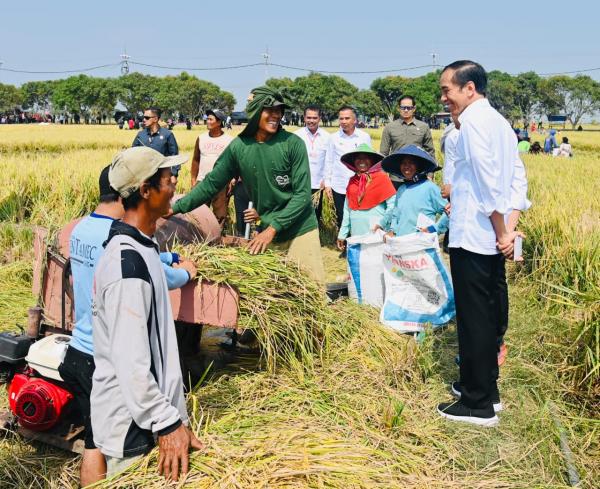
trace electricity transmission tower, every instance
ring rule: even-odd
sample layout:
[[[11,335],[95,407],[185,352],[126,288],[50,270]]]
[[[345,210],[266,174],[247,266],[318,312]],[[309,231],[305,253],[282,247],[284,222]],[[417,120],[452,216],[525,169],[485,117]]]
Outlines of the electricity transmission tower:
[[[120,70],[122,75],[127,75],[129,72],[129,62],[130,56],[126,54],[126,50],[124,50],[124,53],[120,55],[121,61],[121,66]]]
[[[268,78],[268,67],[270,60],[271,56],[269,53],[268,45],[265,51],[262,55],[264,61],[265,79],[265,83]]]

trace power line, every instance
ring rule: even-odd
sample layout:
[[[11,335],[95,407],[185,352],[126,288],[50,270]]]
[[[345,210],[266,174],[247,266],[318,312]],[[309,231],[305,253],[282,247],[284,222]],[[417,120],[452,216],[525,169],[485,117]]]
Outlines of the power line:
[[[266,60],[261,63],[255,63],[240,65],[216,67],[208,67],[204,68],[192,67],[177,67],[151,64],[147,63],[142,63],[135,61],[130,61],[130,64],[161,69],[173,70],[194,71],[230,70],[243,68],[269,65],[275,67],[292,70],[307,72],[335,74],[377,74],[413,70],[438,66],[430,64],[410,67],[379,70],[365,70],[357,71],[351,70],[345,71],[327,70],[312,68],[299,67],[269,62],[270,55],[266,52],[262,57]]]
[[[78,69],[64,70],[26,70],[4,67],[0,62],[0,71],[25,74],[67,74],[88,72],[111,67],[119,67],[123,68],[127,65],[135,65],[143,67],[179,71],[222,71],[242,69],[261,66],[263,67],[270,66],[279,68],[289,70],[327,74],[353,75],[366,74],[380,74],[409,71],[428,68],[438,69],[439,66],[437,58],[437,54],[431,53],[433,60],[433,64],[427,64],[407,67],[376,70],[329,70],[294,66],[270,62],[270,54],[267,52],[263,55],[264,61],[260,62],[226,66],[208,67],[189,67],[158,65],[149,63],[144,63],[132,60],[130,55],[121,55],[121,61],[116,63],[112,63]],[[544,76],[565,75],[583,73],[596,71],[600,71],[600,67],[595,67],[568,71],[545,73],[538,73],[539,76]]]
[[[39,71],[23,70],[8,68],[4,68],[0,67],[0,71],[12,72],[12,73],[35,74],[60,74],[79,73],[92,71],[104,68],[119,66],[121,63],[112,63],[110,64],[100,65],[92,67],[79,69],[69,70],[45,71]]]
[[[584,69],[569,71],[558,72],[548,73],[540,73],[537,75],[542,76],[550,76],[559,75],[574,74],[587,72],[596,71],[600,70],[600,66],[596,68],[592,68]]]
[[[407,71],[431,67],[436,65],[429,64],[417,66],[402,68],[398,68],[379,70],[373,70],[369,71],[365,70],[361,71],[345,71],[323,70],[311,68],[304,68],[285,65],[274,63],[270,63],[271,66],[300,71],[309,72],[321,73],[336,74],[376,74],[396,72]]]
[[[186,67],[180,67],[164,66],[145,63],[134,61],[129,61],[129,64],[147,67],[170,70],[195,71],[217,71],[239,69],[258,66],[264,66],[264,62],[255,63],[240,65],[217,67],[200,68]]]

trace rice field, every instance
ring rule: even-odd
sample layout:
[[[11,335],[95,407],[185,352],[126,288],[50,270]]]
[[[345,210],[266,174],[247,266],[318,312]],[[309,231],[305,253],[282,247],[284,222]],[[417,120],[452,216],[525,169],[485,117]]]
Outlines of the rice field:
[[[498,429],[486,430],[445,422],[434,413],[437,403],[449,398],[447,384],[456,378],[456,333],[453,327],[428,335],[421,344],[380,327],[375,311],[344,301],[328,305],[313,285],[275,253],[253,258],[239,250],[192,247],[185,251],[198,262],[201,274],[242,287],[241,323],[256,330],[266,362],[263,370],[231,372],[211,376],[187,398],[193,428],[206,445],[205,452],[192,454],[190,474],[178,486],[206,488],[434,488],[471,487],[476,488],[569,487],[565,457],[561,448],[561,432],[570,446],[582,487],[595,488],[600,477],[600,423],[596,414],[600,403],[600,198],[596,190],[600,177],[600,132],[567,133],[576,155],[570,160],[525,156],[533,207],[523,217],[522,228],[526,234],[524,267],[511,267],[511,319],[507,338],[509,357],[501,373],[500,388],[505,409]],[[30,293],[33,224],[57,228],[94,208],[98,173],[117,150],[130,144],[135,132],[106,126],[4,126],[0,128],[0,169],[5,179],[0,191],[0,330],[13,330],[24,323],[27,307],[36,302]],[[78,457],[9,436],[0,440],[0,487],[78,487]],[[164,482],[156,473],[156,452],[102,487],[164,487]],[[324,248],[326,269],[331,280],[345,271],[333,248]],[[191,153],[198,130],[175,129],[181,152]],[[189,188],[189,168],[184,167],[178,192]],[[381,131],[372,131],[376,148]],[[6,406],[5,395],[0,395],[0,406]]]

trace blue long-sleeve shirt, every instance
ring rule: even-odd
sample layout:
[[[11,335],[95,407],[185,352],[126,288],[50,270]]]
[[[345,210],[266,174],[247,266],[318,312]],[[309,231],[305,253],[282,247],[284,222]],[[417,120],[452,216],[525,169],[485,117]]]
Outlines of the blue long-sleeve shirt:
[[[132,143],[132,147],[143,146],[149,147],[157,151],[165,156],[172,156],[180,154],[177,142],[173,133],[169,130],[160,126],[158,131],[153,134],[149,128],[144,128],[138,132]],[[181,165],[176,165],[171,169],[173,175],[177,176],[179,172]]]
[[[343,214],[343,218],[338,235],[338,239],[343,240],[350,236],[358,236],[370,233],[374,226],[379,224],[386,212],[394,207],[395,195],[385,201],[370,209],[366,210],[352,210],[349,207],[347,198],[345,201]]]
[[[431,232],[444,233],[448,228],[448,216],[443,212],[448,200],[442,198],[439,187],[427,179],[416,183],[406,183],[398,189],[396,196],[392,197],[394,203],[379,222],[384,231],[393,231],[396,236],[400,236],[417,232],[417,220],[420,213],[436,222],[432,227]]]
[[[165,156],[171,156],[179,154],[178,146],[175,138],[172,132],[165,128],[159,127],[158,131],[152,134],[149,128],[144,128],[137,133],[132,143],[132,147],[145,146],[154,149]]]
[[[93,355],[92,321],[92,288],[95,269],[97,262],[104,252],[103,244],[106,240],[111,226],[114,220],[110,217],[93,213],[80,221],[72,231],[70,239],[70,256],[73,279],[75,324],[72,334],[71,346],[82,352]],[[189,273],[184,269],[171,267],[173,263],[179,261],[176,254],[165,252],[160,255],[169,290],[179,288],[189,281]]]

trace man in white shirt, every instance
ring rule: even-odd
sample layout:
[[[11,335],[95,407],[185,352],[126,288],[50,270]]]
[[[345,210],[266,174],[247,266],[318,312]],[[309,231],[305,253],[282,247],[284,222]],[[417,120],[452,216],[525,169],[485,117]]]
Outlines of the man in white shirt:
[[[453,116],[453,122],[446,127],[441,137],[440,142],[441,150],[444,155],[444,162],[442,174],[442,179],[443,183],[441,193],[442,197],[449,200],[450,196],[451,182],[454,171],[454,163],[456,159],[456,149],[459,133],[460,123],[457,118]],[[445,253],[449,253],[448,245],[449,241],[449,230],[444,234],[443,245],[443,249]]]
[[[507,230],[507,223],[513,209],[512,188],[518,156],[516,137],[508,122],[486,100],[487,74],[481,65],[471,61],[457,61],[445,67],[440,78],[441,100],[460,123],[451,187],[450,237],[449,241],[451,269],[455,295],[460,362],[460,380],[452,384],[452,391],[459,401],[439,404],[438,411],[441,415],[452,420],[467,422],[483,426],[495,426],[499,420],[495,413],[502,409],[497,385],[498,371],[496,335],[503,311],[509,309],[498,304],[503,295],[504,273],[504,258],[512,259],[516,232]]]
[[[330,134],[319,126],[321,119],[321,111],[319,107],[315,105],[308,105],[304,111],[304,118],[305,126],[294,133],[304,141],[306,146],[309,160],[311,180],[311,195],[319,192],[318,201],[315,207],[318,222],[321,226],[322,200],[324,185],[324,176],[327,152],[329,148],[330,140]]]
[[[338,118],[340,127],[339,131],[331,135],[329,148],[326,160],[324,183],[326,195],[333,200],[336,212],[337,227],[340,228],[342,221],[346,190],[349,180],[354,174],[354,173],[341,163],[341,156],[352,151],[362,144],[367,144],[371,147],[371,138],[369,134],[361,130],[356,128],[357,115],[355,109],[350,106],[344,106],[339,109]],[[345,251],[344,249],[339,257],[345,257]]]
[[[449,198],[452,178],[454,171],[454,163],[456,159],[456,148],[458,140],[460,124],[457,117],[453,117],[453,122],[446,127],[441,137],[440,142],[441,150],[444,155],[444,163],[442,173],[443,186],[442,187],[442,196],[445,198]]]
[[[515,231],[521,212],[526,211],[531,206],[531,202],[527,199],[528,186],[526,176],[525,168],[521,159],[517,157],[511,187],[511,197],[512,211],[507,222],[507,231]],[[444,158],[442,196],[448,199],[450,195],[455,163],[457,156],[457,146],[460,124],[457,117],[453,117],[453,123],[448,126],[441,137],[440,143]],[[504,340],[504,336],[508,327],[508,291],[504,273],[497,277],[500,288],[499,311],[498,316],[499,320],[497,328],[498,364],[500,367],[506,358],[507,350]],[[444,251],[448,252],[448,243],[449,233],[447,232],[444,238]]]
[[[206,111],[206,123],[208,131],[201,134],[196,140],[191,167],[191,181],[192,187],[198,182],[202,181],[213,168],[218,158],[225,149],[232,141],[233,137],[223,132],[223,127],[226,116],[221,110],[215,109]],[[214,214],[223,229],[228,216],[228,211],[229,199],[235,181],[231,181],[229,185],[216,195],[211,202],[211,206]]]

